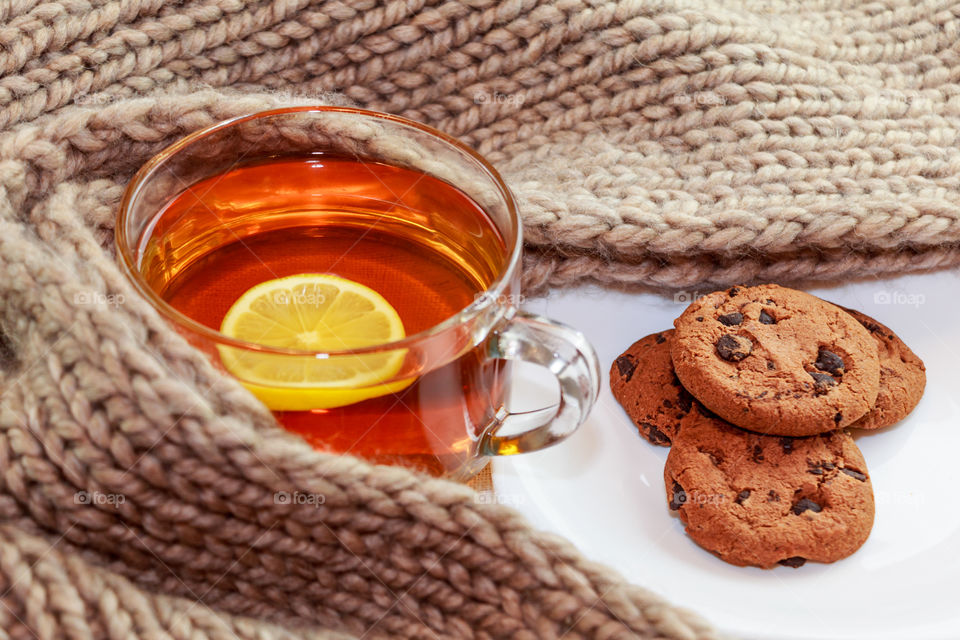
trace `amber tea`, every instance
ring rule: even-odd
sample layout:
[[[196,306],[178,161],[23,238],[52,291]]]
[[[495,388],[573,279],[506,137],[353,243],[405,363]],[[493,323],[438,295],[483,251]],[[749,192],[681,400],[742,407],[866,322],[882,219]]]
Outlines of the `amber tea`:
[[[218,332],[239,300],[265,283],[292,282],[299,284],[265,300],[272,305],[283,303],[285,316],[264,321],[267,332],[290,330],[292,348],[310,346],[303,314],[309,304],[312,313],[334,293],[358,285],[355,302],[394,310],[407,337],[430,329],[469,306],[498,277],[508,258],[506,244],[498,229],[478,205],[458,188],[421,172],[380,163],[320,154],[263,160],[245,164],[191,185],[165,206],[146,228],[140,243],[140,272],[150,287],[179,312]],[[480,426],[490,422],[491,407],[500,394],[504,369],[478,347],[449,354],[446,364],[393,387],[366,383],[373,396],[353,401],[354,396],[321,396],[317,408],[288,408],[311,404],[309,391],[293,389],[271,405],[271,390],[259,394],[285,427],[322,449],[359,456],[375,462],[401,464],[439,475],[453,475],[473,456]],[[332,313],[343,316],[341,333],[362,332],[340,304]],[[379,318],[369,331],[383,331],[385,337],[396,338]],[[254,300],[246,310],[256,320],[263,311]],[[301,373],[275,372],[278,387],[283,387],[284,377]],[[258,336],[240,335],[255,342]],[[300,393],[304,402],[290,395]]]
[[[435,129],[394,115],[347,107],[297,106],[243,115],[189,134],[147,161],[126,188],[116,223],[118,258],[132,284],[177,330],[264,403],[286,427],[320,449],[413,468],[452,479],[468,479],[492,456],[539,450],[564,440],[583,423],[599,392],[600,366],[586,338],[575,330],[518,308],[522,228],[515,199],[492,165],[473,150]],[[515,421],[505,401],[513,360],[548,368],[558,383],[559,401]]]

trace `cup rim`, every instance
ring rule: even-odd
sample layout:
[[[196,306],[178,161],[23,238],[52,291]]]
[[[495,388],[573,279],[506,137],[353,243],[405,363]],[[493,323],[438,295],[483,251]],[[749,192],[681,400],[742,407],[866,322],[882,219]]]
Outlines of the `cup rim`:
[[[115,224],[115,242],[121,265],[129,281],[162,315],[176,324],[219,344],[252,351],[284,355],[320,357],[347,355],[358,355],[411,348],[416,344],[464,324],[501,300],[503,293],[520,263],[523,244],[523,232],[515,199],[499,173],[484,157],[461,141],[428,125],[393,114],[359,108],[321,105],[305,105],[270,109],[233,117],[195,131],[169,145],[149,159],[134,175],[125,188]],[[510,224],[515,232],[505,266],[491,284],[473,302],[435,325],[399,340],[354,349],[315,351],[270,346],[233,338],[198,322],[175,308],[159,296],[146,282],[135,263],[135,251],[127,241],[125,230],[130,210],[144,183],[161,165],[169,157],[209,134],[254,119],[306,112],[319,113],[340,112],[389,121],[420,130],[467,154],[491,180],[506,204]]]

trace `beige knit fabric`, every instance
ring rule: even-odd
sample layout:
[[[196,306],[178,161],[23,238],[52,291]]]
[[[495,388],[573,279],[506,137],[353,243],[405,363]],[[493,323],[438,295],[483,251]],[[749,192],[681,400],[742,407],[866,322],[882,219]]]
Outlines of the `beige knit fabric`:
[[[330,637],[327,628],[372,638],[708,638],[714,634],[703,622],[586,560],[563,540],[532,530],[513,510],[478,502],[467,487],[318,453],[278,428],[265,408],[182,341],[124,281],[112,256],[112,226],[123,184],[146,159],[182,135],[227,117],[283,104],[340,101],[397,113],[438,126],[475,146],[501,168],[521,202],[528,242],[526,291],[586,280],[683,288],[757,279],[835,278],[950,265],[958,261],[959,6],[948,2],[712,2],[537,0],[270,1],[12,0],[0,6],[0,440],[0,638],[249,638]],[[277,504],[277,491],[323,494],[322,506]]]

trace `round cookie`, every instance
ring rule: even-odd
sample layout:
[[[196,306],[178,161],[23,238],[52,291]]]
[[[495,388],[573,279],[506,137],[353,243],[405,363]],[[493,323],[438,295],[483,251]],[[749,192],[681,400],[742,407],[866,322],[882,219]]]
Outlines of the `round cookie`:
[[[610,386],[616,400],[620,403],[643,437],[655,445],[669,446],[680,428],[681,422],[690,411],[694,402],[693,397],[682,386],[674,372],[671,357],[671,345],[675,331],[673,329],[644,337],[633,344],[613,362],[610,372]]]
[[[832,562],[852,554],[866,541],[872,527],[875,510],[873,491],[864,459],[850,435],[842,430],[805,438],[768,436],[749,432],[695,412],[684,422],[684,429],[674,441],[664,471],[667,498],[670,508],[677,511],[693,541],[733,565],[770,568],[780,564],[797,568],[807,561]]]
[[[869,430],[879,429],[895,424],[904,418],[915,408],[923,394],[926,381],[925,366],[921,359],[889,328],[857,310],[842,308],[870,332],[878,346],[880,369],[880,381],[878,394],[874,407],[864,416],[849,426],[855,428]]]
[[[675,370],[684,387],[702,404],[730,423],[761,433],[788,436],[813,435],[848,426],[871,410],[878,394],[879,364],[876,342],[865,328],[838,307],[806,293],[774,285],[761,285],[752,287],[736,287],[704,296],[689,306],[675,322],[676,332],[671,355]]]

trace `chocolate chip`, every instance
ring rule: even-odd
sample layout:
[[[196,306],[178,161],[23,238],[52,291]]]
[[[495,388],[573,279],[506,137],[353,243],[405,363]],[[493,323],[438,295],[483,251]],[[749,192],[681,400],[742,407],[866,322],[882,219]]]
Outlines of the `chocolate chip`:
[[[788,454],[792,453],[794,443],[792,438],[786,437],[781,437],[779,442],[783,450],[783,454]]]
[[[759,316],[759,323],[769,325],[776,324],[776,320],[765,310],[761,310]]]
[[[833,375],[842,375],[845,369],[843,359],[836,354],[828,350],[821,347],[818,353],[818,357],[814,365],[819,370],[828,372]]]
[[[666,337],[661,333],[657,334],[655,340],[657,344],[662,344],[666,341]]]
[[[742,504],[750,496],[751,492],[748,488],[739,492],[735,500],[736,504]]]
[[[665,408],[669,409],[673,408],[673,403],[672,401],[668,399],[663,399],[662,404]]]
[[[730,334],[725,334],[718,339],[716,343],[716,349],[719,356],[725,360],[732,362],[740,361],[747,357],[752,351],[753,344],[748,337]]]
[[[835,424],[839,425],[843,418],[843,416],[841,412],[837,412],[834,417],[834,420]]]
[[[673,483],[671,498],[669,504],[669,508],[672,510],[677,510],[684,505],[687,499],[686,493],[681,485],[675,481]]]
[[[766,362],[767,370],[775,370],[776,367],[774,362],[769,360]]]
[[[814,390],[818,396],[828,392],[830,388],[837,385],[837,381],[829,374],[823,373],[810,372],[811,377],[814,379]]]
[[[751,459],[756,463],[762,462],[764,459],[763,451],[761,445],[755,444],[752,451]]]
[[[697,402],[696,407],[699,414],[705,417],[710,418],[716,419],[719,417],[703,405]]]
[[[866,481],[867,477],[866,475],[860,472],[853,469],[841,468],[842,472],[860,481]]]
[[[702,316],[698,316],[697,318],[696,316],[696,321],[699,322],[703,322],[705,318]]]
[[[804,565],[807,559],[799,556],[795,556],[778,561],[781,565],[793,568],[798,568]]]
[[[668,446],[672,443],[670,437],[655,425],[647,422],[638,422],[638,426],[642,429],[652,443],[660,445]]]
[[[794,514],[799,515],[808,510],[818,513],[822,511],[822,507],[817,503],[807,498],[802,498],[793,505],[792,510]]]
[[[718,321],[722,324],[726,326],[735,326],[740,325],[743,321],[743,317],[742,313],[738,312],[734,312],[725,314],[718,317]]]
[[[780,497],[778,493],[773,490],[768,491],[768,496],[767,501],[770,502],[778,502],[780,501]]]
[[[636,369],[637,364],[630,355],[624,354],[617,358],[615,362],[620,376],[627,382],[629,382]]]
[[[741,290],[737,287],[733,287],[728,291],[728,295],[731,297],[735,297],[740,291]]]
[[[837,466],[833,463],[829,462],[820,462],[814,463],[808,460],[808,464],[810,468],[808,472],[815,475],[824,475],[825,472],[834,470]]]

